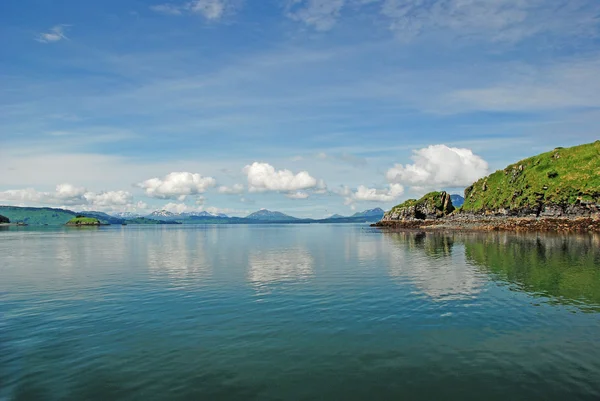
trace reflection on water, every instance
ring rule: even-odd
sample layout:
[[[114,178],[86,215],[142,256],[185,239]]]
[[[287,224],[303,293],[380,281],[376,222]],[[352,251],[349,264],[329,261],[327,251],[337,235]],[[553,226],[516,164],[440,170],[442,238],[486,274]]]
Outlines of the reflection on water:
[[[145,245],[148,262],[148,267],[153,277],[160,279],[163,275],[167,275],[169,279],[176,283],[182,284],[190,280],[199,280],[205,278],[211,274],[211,265],[206,255],[205,248],[205,242],[213,240],[206,231],[199,231],[189,232],[182,230],[162,230],[156,232],[150,239],[145,236],[142,244]]]
[[[587,308],[600,310],[600,236],[540,236],[505,234],[496,234],[482,238],[478,237],[464,238],[465,250],[468,261],[488,272],[494,280],[500,280],[511,284],[514,290],[525,291],[534,296],[550,297],[553,302],[578,305]]]
[[[481,290],[484,280],[474,268],[465,263],[462,244],[456,244],[455,236],[436,233],[395,232],[385,234],[386,239],[390,242],[390,261],[389,272],[390,276],[411,281],[418,289],[434,299],[441,299],[446,300],[471,298]]]
[[[513,290],[525,292],[531,296],[549,298],[549,302],[577,305],[586,309],[600,310],[600,236],[594,235],[585,236],[500,233],[475,234],[434,232],[386,232],[385,237],[393,245],[390,254],[391,260],[389,271],[391,276],[410,280],[419,289],[433,298],[458,299],[477,294],[488,280],[493,280],[499,284],[509,284]]]
[[[495,234],[403,233],[385,232],[362,225],[281,225],[221,226],[105,227],[93,230],[16,228],[0,231],[0,400],[318,400],[436,400],[440,399],[535,400],[600,399],[600,237]]]
[[[313,270],[314,260],[312,256],[306,249],[295,248],[289,249],[276,249],[257,251],[251,251],[249,258],[248,280],[254,283],[265,284],[270,282],[307,279],[313,275]]]

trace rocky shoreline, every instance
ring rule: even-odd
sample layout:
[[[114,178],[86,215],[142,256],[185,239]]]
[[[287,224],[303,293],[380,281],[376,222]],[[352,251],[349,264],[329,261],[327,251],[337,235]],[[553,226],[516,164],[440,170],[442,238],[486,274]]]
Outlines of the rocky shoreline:
[[[448,230],[471,231],[489,231],[540,232],[554,232],[571,233],[600,232],[600,213],[585,217],[492,217],[457,214],[437,219],[412,220],[383,220],[370,226],[372,227],[387,228],[403,230]]]

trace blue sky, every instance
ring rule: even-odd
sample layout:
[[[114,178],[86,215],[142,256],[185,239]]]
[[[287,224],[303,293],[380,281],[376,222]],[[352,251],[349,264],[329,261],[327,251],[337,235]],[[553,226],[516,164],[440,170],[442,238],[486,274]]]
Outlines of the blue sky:
[[[520,159],[552,148],[590,142],[600,138],[600,5],[597,1],[527,0],[296,0],[86,1],[10,0],[0,3],[0,87],[0,204],[62,206],[77,209],[144,212],[164,208],[175,211],[210,210],[239,215],[264,207],[307,218],[378,207],[386,208],[434,188],[460,192],[471,180]]]

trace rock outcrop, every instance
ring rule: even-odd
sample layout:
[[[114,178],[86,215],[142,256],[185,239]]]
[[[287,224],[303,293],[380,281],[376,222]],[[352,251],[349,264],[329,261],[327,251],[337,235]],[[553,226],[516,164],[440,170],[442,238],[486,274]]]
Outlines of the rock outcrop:
[[[390,211],[385,213],[382,221],[411,221],[434,220],[447,216],[455,210],[450,195],[446,192],[431,192],[418,200],[412,199],[394,207]]]

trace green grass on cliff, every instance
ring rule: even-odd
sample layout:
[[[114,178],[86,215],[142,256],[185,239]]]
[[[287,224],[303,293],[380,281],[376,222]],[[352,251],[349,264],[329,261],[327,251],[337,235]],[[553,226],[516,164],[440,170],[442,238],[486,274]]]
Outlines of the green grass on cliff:
[[[479,212],[489,210],[505,209],[532,208],[541,203],[567,206],[580,200],[591,202],[600,202],[600,140],[593,143],[569,148],[557,148],[552,151],[520,161],[481,179],[465,190],[465,202],[461,210],[467,212]]]

